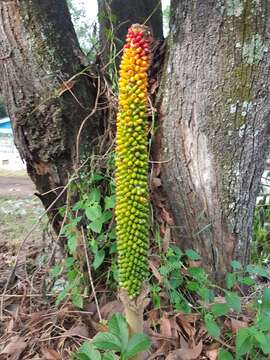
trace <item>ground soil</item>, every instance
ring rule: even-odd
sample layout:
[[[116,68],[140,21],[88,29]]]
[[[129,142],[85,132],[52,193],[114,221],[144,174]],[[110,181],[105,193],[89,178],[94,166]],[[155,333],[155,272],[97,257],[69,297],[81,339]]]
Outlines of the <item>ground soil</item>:
[[[13,175],[11,176],[0,176],[0,196],[6,197],[6,196],[27,197],[33,195],[35,188],[32,182],[28,177],[24,177]]]

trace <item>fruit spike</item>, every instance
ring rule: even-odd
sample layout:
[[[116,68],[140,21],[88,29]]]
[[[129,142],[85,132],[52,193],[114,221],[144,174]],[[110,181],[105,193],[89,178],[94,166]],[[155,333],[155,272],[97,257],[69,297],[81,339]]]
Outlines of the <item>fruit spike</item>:
[[[117,116],[116,157],[116,222],[119,275],[119,281],[120,287],[126,290],[129,297],[133,300],[140,292],[142,282],[147,278],[148,270],[148,258],[149,206],[148,173],[148,125],[147,110],[148,102],[147,98],[148,76],[148,70],[150,62],[149,50],[151,37],[148,27],[136,24],[129,27],[120,67],[119,94],[119,108]]]

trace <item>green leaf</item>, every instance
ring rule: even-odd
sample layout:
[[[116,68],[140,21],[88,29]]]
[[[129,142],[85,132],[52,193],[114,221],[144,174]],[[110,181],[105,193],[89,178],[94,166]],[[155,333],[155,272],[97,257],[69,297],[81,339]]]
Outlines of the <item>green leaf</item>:
[[[240,282],[245,285],[250,286],[255,285],[255,282],[251,277],[247,276],[245,277],[243,277]]]
[[[240,262],[238,261],[233,260],[233,262],[232,260],[230,264],[231,266],[234,270],[241,270],[242,268],[242,266]]]
[[[171,286],[171,287],[176,289],[180,287],[180,286],[183,282],[183,278],[179,271],[180,270],[174,270],[170,275],[170,279],[169,279]]]
[[[122,346],[122,351],[125,351],[127,347],[129,336],[129,331],[127,323],[125,319],[122,314],[116,313],[111,318],[108,322],[108,325],[111,333],[115,335],[120,339]]]
[[[95,188],[96,189],[93,189],[89,195],[88,200],[90,202],[95,202],[99,203],[100,202],[101,196],[99,189]]]
[[[204,302],[209,303],[214,297],[213,291],[212,290],[205,287],[202,287],[198,289],[198,293]]]
[[[227,304],[218,303],[211,305],[211,311],[215,317],[227,315],[229,311],[229,309],[227,305]]]
[[[82,309],[83,307],[83,298],[81,294],[77,292],[73,294],[72,294],[71,298],[72,304],[78,308]]]
[[[262,350],[265,354],[270,354],[270,341],[269,337],[268,337],[263,333],[258,331],[254,336],[256,340],[259,344]]]
[[[191,249],[189,249],[185,251],[186,256],[190,259],[193,260],[200,260],[201,258],[201,257],[198,253]]]
[[[111,350],[119,352],[121,352],[121,343],[118,337],[115,335],[108,332],[102,332],[104,333],[99,333],[92,339],[92,343],[94,347],[100,350]]]
[[[100,205],[97,203],[93,203],[92,205],[88,205],[86,209],[85,208],[85,213],[88,219],[92,221],[94,221],[99,218],[100,218],[102,214],[102,210]]]
[[[204,319],[206,327],[207,330],[210,335],[215,338],[219,338],[221,333],[220,328],[214,319],[214,317],[210,314],[206,314]]]
[[[119,360],[119,358],[115,353],[111,352],[106,352],[104,355],[103,353],[102,360]]]
[[[84,208],[84,202],[85,201],[81,200],[77,202],[73,205],[72,209],[73,211],[77,211]]]
[[[269,274],[268,273],[263,267],[256,265],[248,265],[246,268],[246,270],[248,273],[258,275],[264,277],[269,278]]]
[[[58,306],[64,299],[67,295],[67,291],[66,288],[60,292],[57,296],[56,300],[55,304],[56,302],[56,306]]]
[[[138,333],[134,335],[133,335],[129,341],[127,346],[127,350],[125,354],[127,359],[129,359],[133,357],[137,354],[146,350],[150,348],[151,344],[150,338],[146,335],[142,333]]]
[[[73,354],[75,358],[75,359],[80,360],[90,360],[99,359],[101,358],[87,357],[89,356],[83,353],[77,352],[78,353],[73,353]]]
[[[116,239],[116,229],[114,226],[110,231],[108,235],[109,239],[114,240]]]
[[[265,302],[270,302],[270,288],[265,288],[263,291],[262,301]]]
[[[232,355],[228,350],[221,348],[220,350],[219,348],[218,360],[234,360],[233,356]]]
[[[97,351],[89,341],[87,341],[82,344],[77,353],[75,353],[75,356],[82,356],[80,357],[76,357],[80,360],[101,360],[101,356],[99,352],[100,351]]]
[[[270,331],[270,316],[266,314],[262,314],[264,315],[256,322],[256,325],[258,325],[260,329],[260,330],[265,331]]]
[[[241,300],[239,296],[234,292],[226,292],[225,294],[225,298],[228,305],[228,306],[234,310],[239,313],[241,312]]]
[[[114,195],[110,196],[106,196],[105,199],[105,210],[109,209],[113,209],[115,207],[116,201],[116,196]]]
[[[232,289],[233,287],[237,282],[236,274],[232,273],[227,273],[226,276],[226,284],[228,289]]]
[[[196,291],[197,293],[198,289],[199,291],[200,285],[198,282],[194,281],[188,281],[186,284],[187,289],[191,291]]]
[[[188,270],[188,272],[195,280],[200,281],[204,279],[206,279],[206,275],[204,270],[200,267],[189,267]]]
[[[92,263],[94,269],[96,270],[103,262],[105,255],[105,251],[102,249],[98,251],[95,254],[94,260],[93,265]]]
[[[160,265],[159,271],[162,276],[167,276],[170,272],[170,268],[168,266],[164,265],[162,265],[161,267]]]
[[[65,265],[69,268],[70,267],[74,264],[74,260],[75,261],[73,257],[67,257],[64,261]]]
[[[245,354],[247,354],[251,349],[253,347],[253,343],[251,337],[250,338],[250,333],[248,328],[241,328],[237,331],[236,338],[236,354],[238,358]]]
[[[50,270],[50,274],[53,278],[57,277],[61,274],[62,270],[63,270],[61,265],[57,265],[53,266]]]
[[[91,178],[92,181],[100,181],[104,179],[104,176],[100,174],[93,174]]]
[[[111,210],[109,211],[104,211],[102,215],[102,219],[103,223],[105,223],[109,221],[110,219],[111,221],[112,216],[112,212]]]
[[[169,248],[172,249],[173,253],[178,256],[177,257],[179,260],[184,254],[180,248],[176,245],[171,244]]]
[[[69,236],[68,239],[67,243],[69,251],[71,252],[69,253],[74,253],[76,251],[77,245],[77,239],[76,235],[72,236]]]
[[[103,223],[103,222],[102,218],[99,218],[89,224],[88,227],[93,231],[99,234],[100,234],[102,229]]]

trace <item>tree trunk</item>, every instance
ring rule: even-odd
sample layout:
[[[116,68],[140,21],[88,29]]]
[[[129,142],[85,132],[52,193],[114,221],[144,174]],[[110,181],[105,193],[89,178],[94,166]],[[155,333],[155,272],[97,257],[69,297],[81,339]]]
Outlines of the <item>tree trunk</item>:
[[[122,0],[98,0],[100,31],[100,37],[102,49],[101,48],[102,54],[101,55],[104,65],[109,61],[112,51],[116,54],[121,50],[124,44],[124,40],[129,27],[133,24],[138,23],[147,25],[151,28],[155,39],[163,39],[162,13],[161,2],[158,0],[125,0],[124,5]],[[119,55],[115,60],[117,65],[119,65]]]
[[[67,81],[73,76],[84,70],[86,63],[85,58],[80,49],[65,0],[30,0],[14,1],[6,0],[0,2],[0,72],[1,76],[0,91],[4,97],[12,123],[16,145],[22,158],[26,163],[28,173],[35,184],[40,197],[46,209],[52,203],[67,183],[69,178],[74,171],[76,155],[76,146],[78,131],[83,120],[93,109],[97,92],[93,79],[84,74],[74,77],[72,81]],[[100,127],[97,116],[93,116],[89,121],[89,125],[80,138],[80,148],[85,150],[86,154],[90,154],[91,144],[98,134]],[[55,229],[59,229],[60,221],[57,208],[65,203],[65,196],[61,196],[50,213],[50,217],[54,220]]]
[[[178,235],[179,243],[183,248],[195,248],[202,255],[204,263],[216,277],[223,276],[232,259],[237,259],[244,263],[248,262],[254,208],[259,185],[267,154],[270,131],[270,98],[269,93],[270,79],[269,75],[270,61],[270,10],[268,1],[225,1],[197,0],[183,1],[173,0],[171,7],[171,32],[168,42],[167,64],[164,71],[161,108],[161,124],[162,150],[160,156],[162,163],[162,181],[175,222],[175,229]]]
[[[269,87],[270,12],[267,1],[257,1],[247,0],[231,1],[196,0],[184,1],[172,0],[171,30],[161,92],[160,123],[162,143],[160,158],[162,165],[162,182],[174,218],[179,244],[184,248],[192,247],[200,252],[209,271],[215,274],[225,272],[231,259],[236,258],[244,263],[248,260],[253,213],[259,184],[267,152],[270,127],[269,114],[270,110]],[[0,70],[1,76],[0,91],[4,96],[13,125],[16,144],[45,207],[49,206],[66,184],[75,167],[77,154],[76,147],[78,132],[83,120],[94,108],[98,87],[94,77],[80,73],[87,64],[78,44],[65,0],[24,0],[20,1],[2,0],[0,4]],[[161,9],[158,0],[138,1],[126,1],[124,7],[116,0],[111,0],[112,12],[116,17],[117,38],[123,39],[131,22],[143,22],[149,15],[155,37],[162,37]],[[104,131],[100,121],[102,115],[97,113],[89,119],[88,125],[80,138],[81,155],[90,153],[94,139]],[[60,222],[57,210],[65,201],[64,195],[56,203],[50,214],[58,230]],[[99,0],[100,15],[105,1]],[[105,32],[106,20],[100,29]],[[130,22],[118,26],[129,18]],[[79,73],[72,81],[67,80]]]

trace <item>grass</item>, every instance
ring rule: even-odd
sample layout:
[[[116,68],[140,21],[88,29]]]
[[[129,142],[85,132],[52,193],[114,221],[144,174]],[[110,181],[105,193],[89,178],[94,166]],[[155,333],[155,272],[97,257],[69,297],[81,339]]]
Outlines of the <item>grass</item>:
[[[22,238],[30,229],[36,222],[38,218],[42,212],[42,207],[40,202],[38,198],[33,197],[21,198],[17,198],[5,196],[6,197],[0,196],[0,245],[6,244],[10,247],[15,247],[20,242]],[[33,233],[31,237],[34,239],[42,237],[42,233],[43,227],[46,223],[46,220],[43,221]]]

